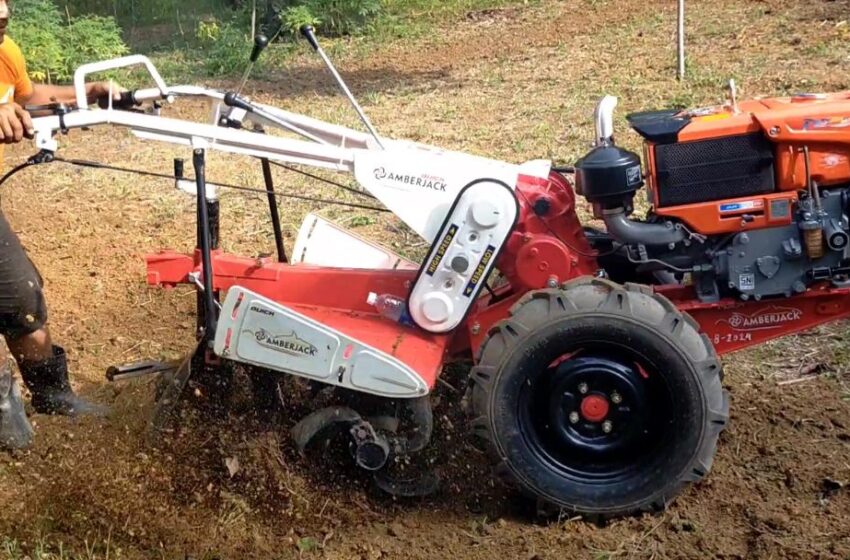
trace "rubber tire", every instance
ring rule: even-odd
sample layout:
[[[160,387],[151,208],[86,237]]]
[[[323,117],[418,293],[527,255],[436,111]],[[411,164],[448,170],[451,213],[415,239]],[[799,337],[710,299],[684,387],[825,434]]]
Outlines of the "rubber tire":
[[[646,287],[632,284],[621,285],[597,278],[583,277],[557,288],[530,292],[511,309],[509,317],[493,327],[482,345],[477,366],[472,369],[467,403],[473,415],[471,426],[474,436],[483,441],[495,464],[496,472],[504,481],[515,484],[526,494],[538,499],[538,511],[556,511],[582,515],[597,520],[664,509],[688,484],[701,480],[711,469],[719,435],[726,425],[729,417],[728,395],[722,387],[722,369],[714,348],[693,319],[680,311],[667,299]],[[588,321],[610,325],[613,332],[626,332],[644,344],[651,344],[679,366],[666,371],[677,385],[675,399],[684,399],[688,423],[687,436],[665,447],[663,471],[641,472],[641,465],[635,465],[635,480],[613,487],[602,482],[580,483],[566,479],[534,454],[521,432],[517,402],[519,386],[524,382],[520,365],[548,338],[562,336],[578,324],[587,325]]]

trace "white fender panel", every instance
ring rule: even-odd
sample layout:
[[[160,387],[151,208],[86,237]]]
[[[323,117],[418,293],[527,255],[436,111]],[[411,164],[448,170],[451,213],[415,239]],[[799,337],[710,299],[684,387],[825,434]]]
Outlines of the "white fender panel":
[[[447,214],[461,190],[471,182],[482,177],[487,177],[504,183],[512,189],[516,186],[521,166],[454,152],[433,150],[390,144],[387,150],[355,151],[354,170],[356,180],[425,240],[433,242],[442,226]]]

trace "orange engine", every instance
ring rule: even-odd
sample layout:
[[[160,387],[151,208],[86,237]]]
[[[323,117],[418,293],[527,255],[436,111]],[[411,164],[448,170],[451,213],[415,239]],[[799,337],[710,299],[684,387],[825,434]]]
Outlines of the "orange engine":
[[[808,94],[791,97],[745,101],[733,108],[729,105],[688,111],[661,111],[629,115],[630,124],[645,138],[646,181],[651,203],[657,215],[679,219],[695,231],[706,235],[749,230],[788,224],[792,221],[791,209],[798,198],[798,192],[809,189],[811,180],[816,186],[827,187],[850,183],[850,92],[834,94]]]
[[[596,109],[597,140],[592,151],[576,163],[576,188],[593,206],[596,217],[603,220],[607,230],[587,233],[606,271],[620,271],[617,280],[650,283],[690,283],[704,302],[728,296],[757,299],[797,295],[822,280],[850,284],[850,92],[828,95],[810,94],[784,98],[755,100],[721,106],[687,111],[674,110],[639,113],[628,117],[633,128],[645,138],[644,158],[648,172],[641,174],[641,157],[614,144],[612,115],[617,98],[605,97]],[[634,195],[646,183],[651,208],[644,221],[632,217]]]

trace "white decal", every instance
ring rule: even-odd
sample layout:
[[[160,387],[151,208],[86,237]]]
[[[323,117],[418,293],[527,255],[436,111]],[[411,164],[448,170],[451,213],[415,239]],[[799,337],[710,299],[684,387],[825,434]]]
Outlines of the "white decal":
[[[796,321],[802,317],[803,313],[800,309],[794,308],[772,306],[760,310],[748,315],[740,313],[734,313],[727,319],[718,320],[715,324],[719,324],[726,323],[732,330],[739,331],[751,331],[777,329],[788,323]]]

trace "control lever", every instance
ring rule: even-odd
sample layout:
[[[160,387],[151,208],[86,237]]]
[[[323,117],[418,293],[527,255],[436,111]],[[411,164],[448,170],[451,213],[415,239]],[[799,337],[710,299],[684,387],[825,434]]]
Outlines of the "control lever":
[[[265,35],[259,34],[255,36],[254,45],[249,60],[249,64],[242,76],[239,87],[236,91],[235,95],[238,97],[244,88],[256,62],[269,43],[269,39]]]
[[[350,102],[363,123],[375,140],[378,145],[383,149],[385,148],[379,137],[377,132],[361,107],[321,47],[311,25],[303,25],[300,29],[302,35],[306,38],[310,45],[314,50],[320,56],[339,86]]]

